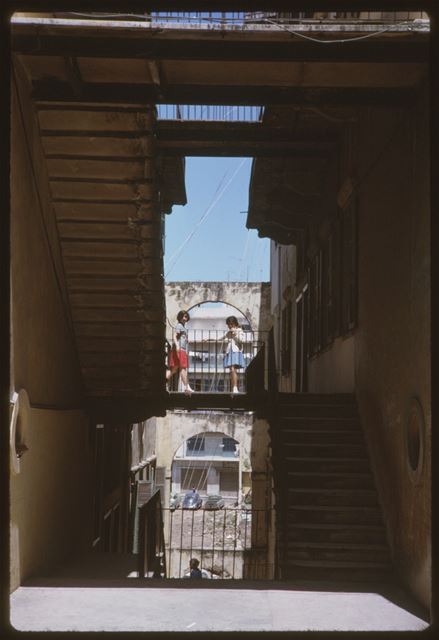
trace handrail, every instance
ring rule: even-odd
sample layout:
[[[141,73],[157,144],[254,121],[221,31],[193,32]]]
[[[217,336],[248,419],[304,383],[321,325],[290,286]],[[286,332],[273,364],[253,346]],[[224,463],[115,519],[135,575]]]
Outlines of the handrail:
[[[263,348],[267,340],[267,331],[254,331],[247,329],[237,329],[234,334],[226,329],[194,329],[189,326],[187,330],[187,339],[184,343],[184,347],[187,372],[190,386],[194,391],[206,393],[229,393],[235,388],[241,392],[246,392],[246,378],[245,373]],[[175,367],[175,363],[179,364],[179,356],[175,357],[172,352],[172,346],[178,344],[178,340],[174,339],[176,330],[172,329],[168,338],[165,343],[165,349],[168,370]],[[169,381],[169,391],[178,389],[178,374]],[[236,375],[233,380],[231,369],[235,369]],[[258,362],[264,368],[264,362],[259,357]]]

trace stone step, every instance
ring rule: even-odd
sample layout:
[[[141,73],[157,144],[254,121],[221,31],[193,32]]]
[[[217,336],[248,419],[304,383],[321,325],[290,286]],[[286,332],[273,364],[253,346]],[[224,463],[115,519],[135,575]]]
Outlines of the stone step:
[[[353,444],[365,446],[365,442],[361,431],[335,429],[330,431],[313,429],[312,431],[305,428],[296,429],[288,428],[282,430],[280,436],[283,444],[288,444],[293,441],[303,444],[307,443],[314,444]]]
[[[288,488],[307,488],[344,489],[366,489],[375,490],[372,474],[366,472],[362,473],[353,472],[347,473],[325,473],[307,472],[287,471]]]
[[[303,443],[296,441],[293,442],[283,443],[283,448],[285,460],[292,458],[303,457],[307,458],[311,457],[324,458],[324,457],[333,458],[368,459],[368,455],[367,450],[364,444],[345,444],[341,445],[333,442],[329,443]]]
[[[325,473],[364,472],[370,472],[370,463],[368,458],[361,459],[357,458],[339,457],[335,454],[334,457],[318,457],[314,456],[306,457],[289,456],[287,462],[288,468],[296,472],[307,471],[305,472]]]
[[[300,505],[296,504],[290,506],[286,509],[285,518],[288,523],[310,523],[348,525],[356,524],[377,525],[382,525],[382,519],[380,509],[376,506],[360,506],[336,505]]]
[[[356,418],[344,417],[330,417],[326,418],[322,417],[299,417],[283,416],[278,419],[274,429],[275,431],[280,432],[287,429],[306,429],[307,431],[318,430],[324,430],[330,432],[333,430],[340,430],[356,432],[362,432],[360,421]]]
[[[277,397],[280,404],[322,404],[326,405],[331,404],[347,404],[356,405],[356,400],[354,394],[346,393],[336,393],[332,394],[318,393],[293,393],[279,392]]]
[[[330,562],[338,562],[379,563],[385,564],[390,562],[389,552],[386,546],[381,544],[344,543],[328,542],[291,542],[289,541],[286,546],[286,553],[288,564],[304,560]]]
[[[373,506],[378,505],[377,496],[375,491],[360,489],[331,489],[311,488],[301,489],[289,487],[287,491],[287,501],[289,506],[298,505],[325,506],[348,506],[352,507]]]
[[[287,529],[287,540],[290,542],[300,542],[304,540],[311,542],[328,542],[351,543],[378,544],[386,544],[386,535],[384,527],[380,525],[370,525],[322,524],[289,522]]]
[[[282,578],[293,580],[306,580],[336,582],[353,582],[394,583],[394,575],[392,567],[387,563],[332,562],[314,561],[297,561],[293,564],[285,564],[282,568]]]
[[[321,418],[325,419],[330,418],[349,418],[353,419],[358,417],[357,409],[355,404],[305,404],[295,404],[279,404],[277,408],[279,418],[292,417],[290,418],[306,417]]]

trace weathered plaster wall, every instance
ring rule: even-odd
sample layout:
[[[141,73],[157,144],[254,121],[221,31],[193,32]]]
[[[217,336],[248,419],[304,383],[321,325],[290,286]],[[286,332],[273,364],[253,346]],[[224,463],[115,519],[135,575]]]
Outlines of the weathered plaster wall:
[[[11,245],[12,295],[12,342],[11,359],[13,366],[12,390],[26,389],[32,406],[46,407],[45,411],[32,409],[27,431],[29,439],[26,444],[30,450],[22,457],[20,474],[11,476],[12,510],[12,588],[17,587],[20,581],[72,551],[74,546],[80,544],[82,533],[87,530],[88,498],[85,485],[89,462],[85,449],[86,419],[81,411],[82,401],[81,379],[62,291],[62,274],[56,230],[50,206],[44,163],[37,134],[35,115],[30,107],[26,84],[17,69],[17,80],[20,87],[20,104],[17,100],[17,87],[13,84],[11,189],[12,205]]]
[[[92,481],[87,465],[87,459],[90,455],[88,447],[88,420],[82,412],[76,411],[61,412],[31,409],[29,416],[28,435],[28,452],[20,459],[20,473],[11,478],[11,590],[15,590],[24,580],[33,575],[47,575],[46,571],[69,555],[85,547],[91,536],[89,504],[88,495]]]
[[[309,391],[319,393],[353,393],[355,389],[354,374],[354,348],[355,340],[353,335],[335,339],[331,349],[324,352],[317,357],[309,360],[308,367],[308,373]]]
[[[199,304],[207,302],[224,302],[238,309],[246,316],[253,331],[266,331],[271,327],[270,304],[270,283],[257,283],[235,282],[226,283],[220,282],[170,282],[165,285],[167,325],[167,330],[170,336],[171,326],[175,325],[178,311],[182,309],[190,309]]]
[[[429,198],[429,163],[428,100],[425,94],[414,110],[390,111],[371,109],[365,113],[359,128],[359,301],[359,322],[355,337],[355,357],[356,385],[360,410],[370,447],[396,568],[410,589],[426,607],[430,603],[431,551],[430,436],[431,432],[430,339],[430,261],[429,238],[430,211]],[[409,404],[413,396],[419,398],[424,409],[426,428],[424,468],[417,482],[412,481],[407,458],[406,433]]]

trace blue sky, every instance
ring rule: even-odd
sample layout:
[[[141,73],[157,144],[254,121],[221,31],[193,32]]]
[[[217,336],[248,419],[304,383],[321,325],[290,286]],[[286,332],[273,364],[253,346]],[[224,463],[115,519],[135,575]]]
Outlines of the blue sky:
[[[258,237],[256,230],[249,230],[245,227],[248,205],[248,192],[252,158],[230,158],[188,157],[186,161],[186,188],[188,204],[184,206],[174,206],[172,213],[165,218],[165,281],[269,281],[269,241]]]

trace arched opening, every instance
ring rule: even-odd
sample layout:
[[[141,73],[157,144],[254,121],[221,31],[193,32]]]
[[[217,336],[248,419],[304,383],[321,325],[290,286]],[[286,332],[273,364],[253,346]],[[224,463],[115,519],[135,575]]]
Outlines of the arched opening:
[[[220,301],[206,301],[188,308],[189,318],[185,327],[187,335],[187,369],[190,388],[195,392],[214,393],[237,393],[245,391],[245,373],[248,366],[260,349],[265,337],[263,332],[253,331],[249,319],[237,306]],[[170,345],[171,355],[167,362],[171,362],[173,348],[178,349],[180,336],[176,327],[173,331]],[[181,382],[175,377],[170,386],[171,391],[181,390]]]
[[[212,432],[206,431],[187,438],[178,449],[175,454],[172,465],[171,496],[179,496],[180,501],[175,503],[177,507],[188,492],[195,490],[204,501],[211,495],[221,496],[222,506],[232,506],[240,503],[240,490],[242,485],[241,470],[240,446],[239,441],[223,432]]]

